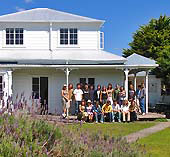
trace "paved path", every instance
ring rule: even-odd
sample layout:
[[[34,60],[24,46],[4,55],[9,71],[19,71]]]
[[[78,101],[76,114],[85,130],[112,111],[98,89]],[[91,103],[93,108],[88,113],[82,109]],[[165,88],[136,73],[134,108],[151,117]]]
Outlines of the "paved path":
[[[148,136],[151,134],[158,132],[166,128],[170,127],[170,122],[160,122],[160,123],[156,125],[149,128],[144,129],[134,133],[130,134],[124,137],[128,140],[127,141],[131,143],[132,142],[134,142],[141,138]]]

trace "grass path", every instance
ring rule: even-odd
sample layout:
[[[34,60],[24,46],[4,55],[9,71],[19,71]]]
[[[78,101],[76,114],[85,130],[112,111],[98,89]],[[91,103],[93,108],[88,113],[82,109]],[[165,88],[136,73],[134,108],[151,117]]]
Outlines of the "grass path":
[[[170,122],[161,122],[156,125],[149,128],[146,128],[142,130],[132,133],[124,137],[127,139],[127,141],[131,143],[137,141],[139,139],[143,138],[152,134],[158,132],[167,128],[170,127]]]

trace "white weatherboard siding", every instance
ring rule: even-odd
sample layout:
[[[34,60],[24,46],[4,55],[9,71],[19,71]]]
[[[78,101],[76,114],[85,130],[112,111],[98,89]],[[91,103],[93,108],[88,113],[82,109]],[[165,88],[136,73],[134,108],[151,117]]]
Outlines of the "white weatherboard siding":
[[[161,98],[161,80],[160,78],[156,78],[156,76],[154,75],[149,75],[149,105],[151,106],[155,106],[156,104],[156,103],[160,102]]]
[[[49,49],[49,37],[50,37],[49,33],[50,27],[50,23],[48,22],[46,23],[1,23],[0,34],[0,48],[9,48],[7,47],[15,48],[15,46],[12,46],[6,45],[6,36],[6,31],[5,33],[6,28],[24,28],[24,45],[19,45],[20,48],[27,49]],[[71,47],[69,48],[94,49],[99,49],[100,42],[99,33],[99,27],[94,24],[86,24],[84,27],[82,23],[75,24],[67,23],[61,23],[55,24],[57,23],[52,23],[52,32],[51,36],[52,48],[54,50],[60,48],[66,48],[66,50],[68,46],[64,46],[60,45],[60,28],[77,28],[78,30],[78,45],[69,46]]]
[[[28,70],[17,70],[13,72],[13,97],[15,100],[17,93],[20,96],[24,91],[24,96],[29,103],[31,103],[30,97],[32,92],[32,77],[48,77],[49,86],[48,90],[49,108],[49,113],[54,113],[57,111],[58,114],[62,112],[61,95],[61,89],[64,83],[66,83],[66,78],[64,73],[62,70],[48,69],[32,69]],[[118,82],[118,84],[123,85],[124,76],[123,72],[115,70],[96,70],[98,69],[90,70],[83,69],[79,70],[75,70],[71,71],[69,78],[69,82],[73,82],[74,86],[74,88],[79,81],[79,78],[85,77],[86,78],[95,78],[95,85],[99,84],[108,86],[107,85],[109,82],[113,84],[114,87]]]

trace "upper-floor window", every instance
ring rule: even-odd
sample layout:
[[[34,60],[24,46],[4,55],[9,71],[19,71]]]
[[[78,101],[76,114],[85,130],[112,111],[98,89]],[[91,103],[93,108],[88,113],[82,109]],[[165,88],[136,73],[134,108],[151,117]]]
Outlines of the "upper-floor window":
[[[104,32],[100,32],[100,49],[104,49]]]
[[[71,29],[67,28],[61,28],[60,31],[60,45],[77,45],[78,43],[78,32],[77,28],[69,28]]]
[[[23,28],[6,28],[6,45],[23,45],[24,41],[23,43],[24,32],[23,34]]]

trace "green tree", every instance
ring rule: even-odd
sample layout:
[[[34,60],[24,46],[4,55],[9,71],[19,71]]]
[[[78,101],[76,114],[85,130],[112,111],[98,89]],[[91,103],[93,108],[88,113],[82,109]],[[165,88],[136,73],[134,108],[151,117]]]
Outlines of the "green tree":
[[[123,56],[126,57],[134,53],[136,53],[152,59],[156,60],[157,62],[160,66],[153,71],[156,75],[157,77],[161,77],[164,81],[164,82],[168,82],[170,79],[170,17],[164,16],[160,16],[159,19],[151,19],[150,22],[146,25],[142,25],[133,35],[133,41],[129,44],[130,48],[126,49],[123,50]]]

